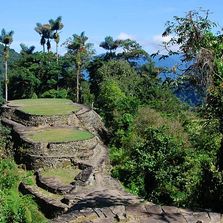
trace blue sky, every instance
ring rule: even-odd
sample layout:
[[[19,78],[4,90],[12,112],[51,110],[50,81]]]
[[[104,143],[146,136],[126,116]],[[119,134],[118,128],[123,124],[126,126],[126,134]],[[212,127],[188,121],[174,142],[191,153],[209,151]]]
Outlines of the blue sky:
[[[50,18],[54,19],[61,15],[64,26],[61,35],[61,43],[63,42],[74,33],[79,34],[84,30],[90,41],[94,44],[98,54],[104,51],[97,46],[106,36],[110,35],[116,38],[125,38],[129,37],[138,41],[147,51],[152,52],[157,50],[162,40],[160,35],[164,30],[164,26],[167,20],[171,20],[174,15],[183,16],[187,11],[201,7],[204,9],[209,9],[213,14],[209,17],[214,21],[218,22],[220,26],[223,26],[223,0],[144,0],[58,0],[14,0],[6,1],[0,0],[1,4],[0,23],[0,29],[4,28],[8,31],[15,30],[14,41],[11,47],[18,51],[20,50],[19,44],[24,43],[28,45],[35,45],[37,50],[41,50],[39,42],[39,36],[34,30],[36,22],[47,23]],[[60,53],[64,53],[64,49],[60,47]]]

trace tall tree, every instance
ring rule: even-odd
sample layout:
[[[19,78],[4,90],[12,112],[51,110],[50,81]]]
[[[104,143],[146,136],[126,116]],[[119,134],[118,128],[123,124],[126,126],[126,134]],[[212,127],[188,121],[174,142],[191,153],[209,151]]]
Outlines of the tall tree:
[[[64,26],[62,22],[60,21],[62,21],[62,17],[60,16],[55,20],[51,19],[50,18],[49,23],[51,26],[51,30],[54,31],[53,36],[53,38],[56,44],[56,48],[57,64],[58,62],[58,56],[59,58],[58,51],[58,45],[60,40],[60,36],[58,32],[60,29],[61,31]]]
[[[173,50],[169,50],[169,54],[180,53],[183,55],[182,61],[190,61],[190,66],[185,71],[184,73],[187,79],[204,90],[206,95],[205,106],[207,115],[211,118],[219,119],[219,130],[222,135],[223,133],[223,83],[223,64],[222,60],[223,56],[223,46],[222,42],[223,36],[221,33],[214,35],[211,29],[217,25],[209,19],[209,11],[189,11],[185,17],[174,17],[174,21],[168,23],[165,31],[163,34],[164,36],[171,35],[171,40],[166,45],[167,50],[172,45],[178,44],[179,48],[178,52],[173,52]],[[221,147],[218,154],[218,168],[223,171],[223,137],[221,143]]]
[[[53,33],[51,29],[51,25],[49,24],[44,24],[43,27],[44,31],[44,35],[47,40],[46,44],[47,46],[47,50],[49,54],[51,48],[51,44],[50,39],[54,38],[53,37]]]
[[[111,60],[112,57],[114,53],[115,55],[114,51],[120,46],[120,40],[114,40],[113,37],[109,36],[106,36],[103,42],[101,42],[99,46],[108,51],[107,55],[108,55]]]
[[[205,90],[211,85],[214,68],[214,53],[213,42],[215,38],[212,32],[212,28],[216,26],[216,24],[209,20],[209,11],[202,10],[200,11],[189,11],[185,17],[179,17],[175,16],[173,21],[168,21],[163,36],[171,36],[170,41],[165,43],[165,47],[168,51],[169,55],[178,54],[182,55],[182,62],[190,62],[190,66],[184,70],[184,74],[191,78],[201,87]],[[178,50],[174,50],[177,48],[172,46],[178,46]]]
[[[52,33],[51,26],[50,24],[46,24],[36,23],[35,31],[41,36],[40,43],[41,44],[43,48],[43,52],[45,52],[45,44],[47,45],[47,49],[49,53],[51,47],[50,40],[52,37]]]
[[[36,23],[36,27],[34,29],[40,36],[41,37],[40,41],[40,45],[41,44],[43,48],[43,52],[45,52],[45,48],[46,40],[44,35],[44,31],[43,26],[41,23]]]
[[[144,50],[143,50],[141,45],[137,42],[134,40],[128,39],[124,39],[126,40],[118,40],[119,46],[122,50],[124,52],[119,53],[118,56],[119,57],[123,58],[129,61],[129,63],[131,59],[144,58],[148,59],[148,53]]]
[[[14,31],[6,32],[5,29],[2,29],[0,37],[0,41],[4,46],[4,51],[3,55],[4,59],[5,75],[4,79],[5,83],[5,100],[7,103],[8,99],[8,65],[9,51],[9,47],[10,45],[13,41],[13,37]]]
[[[76,69],[76,102],[79,103],[80,99],[80,82],[81,72],[85,69],[87,64],[90,60],[94,53],[93,46],[93,44],[89,43],[87,43],[88,38],[83,31],[80,35],[75,34],[64,43],[66,46],[68,50],[68,56],[72,56],[70,57],[74,59],[74,61]]]

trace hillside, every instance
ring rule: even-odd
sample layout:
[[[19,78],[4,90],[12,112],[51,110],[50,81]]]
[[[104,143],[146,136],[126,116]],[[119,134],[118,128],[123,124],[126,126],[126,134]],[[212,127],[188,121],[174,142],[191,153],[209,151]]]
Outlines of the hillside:
[[[56,99],[47,99],[45,103],[43,99],[32,99],[30,100],[22,100],[10,101],[9,104],[2,107],[2,122],[7,126],[12,128],[12,140],[14,144],[13,148],[17,155],[17,161],[28,169],[34,170],[35,174],[25,181],[21,182],[19,187],[21,192],[25,194],[32,194],[40,206],[41,211],[50,219],[50,222],[65,223],[92,222],[90,223],[121,222],[131,223],[154,222],[176,222],[180,223],[195,222],[211,222],[220,223],[222,219],[220,214],[208,212],[195,212],[174,207],[157,205],[143,200],[126,192],[118,181],[112,178],[109,173],[110,168],[108,156],[108,150],[102,140],[101,133],[106,131],[97,113],[89,108],[79,104],[73,104],[70,100]],[[75,138],[75,134],[67,141],[56,135],[50,137],[50,141],[43,141],[47,138],[40,138],[36,141],[33,137],[40,133],[46,136],[46,131],[55,129],[64,131],[68,129],[78,129],[79,132],[83,131],[91,133],[84,139]],[[59,107],[69,105],[69,112],[65,114],[60,114],[56,112]],[[48,116],[46,103],[55,107],[55,113]],[[38,104],[38,111],[46,115],[36,115],[32,105]]]

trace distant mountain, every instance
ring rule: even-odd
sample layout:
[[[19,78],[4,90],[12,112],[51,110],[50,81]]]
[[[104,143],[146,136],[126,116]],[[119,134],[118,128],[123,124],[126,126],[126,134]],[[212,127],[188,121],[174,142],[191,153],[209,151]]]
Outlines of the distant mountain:
[[[181,68],[176,71],[176,73],[170,72],[164,72],[160,73],[160,77],[163,81],[167,79],[167,78],[176,79],[181,75],[183,71],[181,70],[185,70],[190,64],[191,63],[186,63],[182,64],[181,59],[182,59],[182,55],[175,55],[162,59],[163,55],[157,55],[156,57],[152,58],[153,62],[154,62],[156,67],[171,69],[175,66]],[[193,86],[188,82],[186,83],[180,84],[179,86],[174,89],[173,88],[173,93],[182,101],[187,103],[192,106],[200,105],[202,102],[204,97],[202,92],[198,91],[195,86]],[[147,62],[148,61],[143,58],[141,58],[136,61],[139,67]]]
[[[154,57],[153,60],[155,62],[156,66],[165,67],[172,67],[181,62],[181,57],[183,56],[179,55],[175,55],[168,57],[164,59],[162,59],[163,55],[158,55]]]
[[[156,67],[164,68],[168,68],[170,69],[174,67],[174,66],[178,66],[182,63],[181,60],[182,55],[172,55],[174,56],[167,57],[164,59],[162,59],[163,55],[158,55],[153,58],[152,59],[152,60],[155,64]],[[173,73],[161,73],[160,76],[162,80],[164,80],[168,77],[170,77],[172,79],[176,79],[180,74],[179,70],[177,74]],[[144,57],[133,61],[136,62],[138,66],[140,66],[148,62],[147,59],[145,59]],[[182,67],[182,64],[180,68],[185,68],[186,66],[186,64],[185,63]]]

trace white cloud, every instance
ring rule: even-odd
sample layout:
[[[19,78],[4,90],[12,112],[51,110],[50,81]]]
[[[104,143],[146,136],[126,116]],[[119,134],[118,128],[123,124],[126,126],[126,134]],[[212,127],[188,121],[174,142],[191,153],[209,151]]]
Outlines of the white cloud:
[[[135,37],[134,36],[124,32],[122,32],[118,35],[117,39],[124,40],[128,39],[135,40]]]
[[[171,37],[172,36],[166,36],[164,37],[160,34],[158,35],[153,36],[152,41],[157,44],[163,44],[161,43],[166,42],[170,41]]]
[[[167,50],[165,48],[163,43],[166,42],[171,41],[169,40],[173,37],[172,36],[168,36],[164,37],[160,34],[157,34],[147,39],[143,39],[139,40],[139,42],[142,46],[145,49],[150,53],[154,53],[158,51],[160,51],[161,54],[166,54],[167,52]],[[171,50],[176,51],[180,48],[179,47],[178,45],[173,45],[172,47],[171,45]]]

